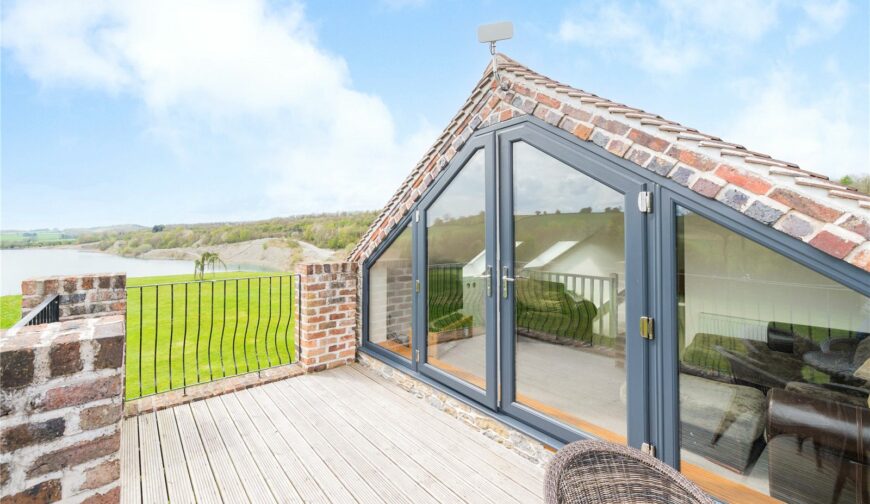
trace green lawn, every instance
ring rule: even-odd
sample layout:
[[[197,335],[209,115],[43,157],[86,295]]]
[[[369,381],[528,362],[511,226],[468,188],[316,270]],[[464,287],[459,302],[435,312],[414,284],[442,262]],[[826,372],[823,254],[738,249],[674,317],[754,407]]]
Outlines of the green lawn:
[[[295,277],[263,278],[275,273],[244,273],[232,272],[207,275],[205,282],[179,283],[193,280],[192,275],[128,279],[127,320],[127,399],[257,370],[292,361],[294,352],[292,309],[296,300],[294,295]]]
[[[0,296],[0,329],[6,329],[12,326],[20,319],[21,307],[21,295],[8,295],[4,296]]]

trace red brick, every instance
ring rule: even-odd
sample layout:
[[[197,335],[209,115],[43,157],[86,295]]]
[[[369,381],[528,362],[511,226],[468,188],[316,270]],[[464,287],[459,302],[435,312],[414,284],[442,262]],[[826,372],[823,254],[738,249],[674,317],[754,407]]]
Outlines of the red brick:
[[[841,259],[850,253],[859,244],[854,242],[844,239],[826,230],[822,230],[809,242],[812,246],[828,254]]]
[[[614,154],[619,157],[623,157],[628,150],[631,144],[629,142],[625,142],[619,139],[614,138],[607,144],[606,149],[610,152]]]
[[[13,452],[24,447],[39,443],[44,443],[60,437],[64,434],[65,428],[65,420],[62,418],[56,418],[44,421],[28,423],[10,427],[4,428],[0,442],[0,450],[4,453]]]
[[[82,430],[87,430],[99,428],[116,422],[120,420],[122,416],[122,404],[110,404],[108,405],[96,406],[85,409],[80,413],[80,420],[79,425]]]
[[[99,488],[119,479],[120,475],[120,459],[115,459],[106,461],[90,469],[85,472],[85,481],[80,488],[83,489],[92,489]]]
[[[24,280],[21,284],[22,295],[26,296],[33,295],[38,295],[37,288],[38,283],[33,280]]]
[[[77,372],[83,369],[83,365],[80,353],[80,342],[75,341],[60,344],[56,344],[52,346],[49,352],[50,362],[50,373],[51,377],[67,375]]]
[[[120,486],[118,486],[104,493],[94,495],[82,501],[81,504],[114,504],[120,502],[120,497],[121,491]]]
[[[0,503],[5,504],[39,504],[55,502],[61,500],[62,492],[61,481],[58,479],[42,482],[19,493],[6,496],[0,499]]]
[[[572,118],[582,121],[588,122],[592,119],[592,114],[584,110],[576,108],[566,103],[562,105],[561,111],[566,115]]]
[[[756,194],[763,195],[767,193],[772,186],[769,182],[759,177],[740,171],[735,168],[728,165],[722,164],[716,169],[715,174],[721,178],[733,184],[748,190]]]
[[[537,93],[535,99],[540,103],[552,108],[557,109],[561,106],[562,102],[545,94],[541,93]]]
[[[667,155],[679,160],[681,162],[688,165],[703,171],[712,171],[716,166],[716,162],[704,156],[689,150],[682,149],[674,145],[673,144],[667,152]]]
[[[98,340],[99,344],[99,348],[94,359],[94,369],[117,369],[123,366],[125,338],[124,335],[112,338],[102,338]]]
[[[859,252],[853,257],[849,260],[850,264],[866,271],[870,273],[870,249],[866,249]]]
[[[852,231],[862,236],[866,239],[870,240],[870,221],[854,215],[852,215],[840,226],[846,229]]]
[[[81,278],[81,288],[84,290],[88,290],[93,288],[94,284],[94,278],[91,276],[85,276]]]
[[[99,378],[91,381],[76,385],[55,388],[47,391],[41,409],[45,411],[78,405],[102,399],[119,397],[122,391],[123,377],[119,375]]]
[[[34,376],[34,353],[32,349],[24,349],[26,350],[5,351],[0,354],[0,386],[4,390],[22,387],[31,383]]]
[[[823,205],[811,199],[791,190],[782,188],[776,188],[769,195],[770,198],[813,218],[826,222],[833,222],[841,216],[844,212]]]
[[[619,135],[624,135],[630,130],[629,126],[614,120],[607,119],[601,116],[593,116],[591,123],[609,132]]]
[[[39,456],[33,463],[27,473],[28,478],[38,476],[78,465],[82,463],[115,453],[120,449],[120,431],[91,440],[83,441]]]
[[[74,293],[77,289],[78,277],[67,277],[63,279],[63,291],[66,293]]]
[[[48,279],[42,282],[43,290],[42,294],[45,295],[57,294],[59,289],[59,281],[56,279]]]
[[[664,152],[670,144],[668,141],[651,135],[643,131],[635,129],[631,129],[627,137],[636,143],[637,143],[652,150],[659,152]]]
[[[711,198],[716,196],[723,186],[713,181],[703,178],[698,178],[695,182],[691,187],[692,190],[698,193]]]

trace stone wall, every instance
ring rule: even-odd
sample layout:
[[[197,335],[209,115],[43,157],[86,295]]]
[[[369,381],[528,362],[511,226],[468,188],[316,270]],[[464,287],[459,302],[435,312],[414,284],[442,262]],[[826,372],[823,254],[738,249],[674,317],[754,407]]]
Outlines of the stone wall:
[[[64,320],[97,315],[126,314],[126,275],[122,273],[102,273],[73,276],[59,276],[29,279],[22,281],[21,289],[22,295],[22,318],[51,294],[60,294],[60,319]]]
[[[356,353],[357,301],[357,265],[352,263],[329,263],[325,264],[297,264],[296,271],[300,276],[299,302],[296,307],[296,349],[298,362],[305,372],[314,372],[348,364],[354,361]]]
[[[402,371],[368,355],[362,353],[358,356],[360,364],[371,369],[381,376],[395,383],[405,390],[440,410],[462,421],[480,432],[487,437],[496,441],[531,461],[543,467],[552,457],[555,450],[497,420],[491,416],[456,399],[416,379]]]
[[[0,496],[3,502],[117,502],[120,495],[120,437],[124,390],[125,318],[119,314],[12,329],[0,336],[0,477]],[[116,277],[106,277],[111,287]]]

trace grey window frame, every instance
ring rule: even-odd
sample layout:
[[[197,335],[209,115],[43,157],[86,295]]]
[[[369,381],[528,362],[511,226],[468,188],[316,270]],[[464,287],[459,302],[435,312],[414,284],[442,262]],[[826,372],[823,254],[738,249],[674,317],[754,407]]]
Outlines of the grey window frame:
[[[362,315],[362,345],[364,351],[407,369],[420,372],[416,364],[367,341],[368,268],[404,228],[424,201],[431,201],[431,193],[442,190],[475,149],[487,144],[500,157],[487,156],[487,166],[493,162],[492,172],[505,169],[497,164],[504,157],[501,138],[521,138],[523,130],[540,132],[561,149],[579,152],[583,156],[596,156],[604,163],[624,171],[624,177],[633,177],[653,194],[653,212],[644,216],[644,245],[640,251],[647,276],[641,279],[646,311],[656,319],[656,338],[645,343],[643,398],[646,414],[645,441],[656,446],[656,456],[674,467],[679,467],[679,413],[676,278],[676,206],[683,207],[866,296],[870,296],[870,274],[788,235],[756,221],[736,210],[698,194],[673,180],[659,176],[604,149],[532,116],[522,116],[477,130],[421,198],[370,257],[363,262]],[[526,433],[546,443],[564,442],[579,431],[573,430],[566,436],[553,436],[552,422],[532,422],[519,418],[528,427]],[[418,227],[424,224],[423,218],[412,224],[415,245],[413,270],[416,280],[426,247]],[[421,330],[425,330],[425,314],[421,316],[416,295],[414,302],[415,323],[414,328],[416,350],[426,351]],[[517,418],[487,399],[474,401],[491,409],[488,413],[515,425]],[[445,388],[462,395],[463,389],[453,387],[449,379],[442,383],[436,380],[435,385],[446,383]],[[493,277],[495,294],[500,293],[500,281]],[[498,209],[487,204],[487,215],[493,215]],[[499,358],[504,360],[506,352],[499,351]],[[630,436],[630,445],[639,445]],[[505,330],[497,339],[505,339]],[[488,250],[495,250],[487,243]]]
[[[388,350],[370,341],[369,337],[370,269],[390,246],[394,243],[404,230],[410,226],[412,234],[411,242],[412,246],[412,281],[417,280],[416,241],[416,227],[413,222],[413,216],[416,210],[416,205],[403,217],[385,239],[381,242],[364,262],[362,267],[361,312],[361,347],[377,356],[406,368],[416,371],[416,364],[413,359],[407,359],[396,353]],[[418,337],[416,321],[417,305],[417,297],[415,294],[412,298],[412,353]]]

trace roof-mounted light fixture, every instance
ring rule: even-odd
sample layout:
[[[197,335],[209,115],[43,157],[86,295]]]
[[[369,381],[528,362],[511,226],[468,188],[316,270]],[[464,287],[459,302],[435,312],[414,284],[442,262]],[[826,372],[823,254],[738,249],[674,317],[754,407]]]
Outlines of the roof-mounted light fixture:
[[[489,43],[492,57],[492,62],[493,72],[502,90],[506,91],[509,87],[509,83],[501,79],[498,70],[496,55],[496,41],[511,39],[513,36],[513,25],[511,21],[500,22],[478,26],[478,40],[482,43]]]

